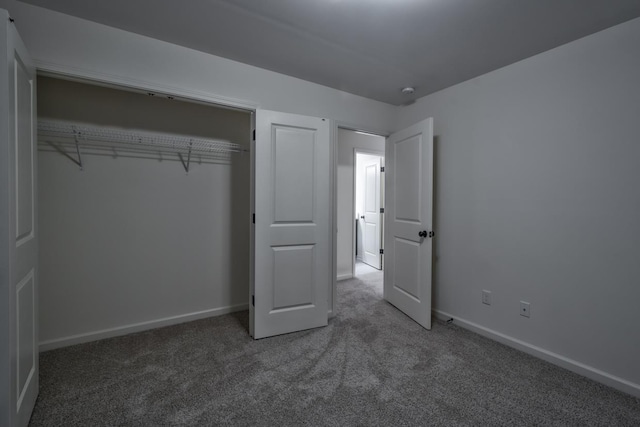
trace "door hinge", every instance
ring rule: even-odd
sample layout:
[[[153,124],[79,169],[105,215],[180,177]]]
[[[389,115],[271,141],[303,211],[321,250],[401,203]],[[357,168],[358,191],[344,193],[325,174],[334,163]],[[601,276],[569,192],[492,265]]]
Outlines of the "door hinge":
[[[252,140],[255,141],[256,139],[256,132],[255,128],[252,132]]]
[[[385,167],[383,166],[380,167],[380,172],[385,172]]]
[[[252,306],[256,307],[255,306],[255,295],[252,295]]]
[[[384,208],[380,208],[380,213],[384,213]]]
[[[428,233],[428,237],[430,238],[433,238],[435,235],[435,231],[431,231]]]
[[[380,249],[379,252],[380,254],[384,254],[384,250],[382,249]]]
[[[252,221],[254,225],[255,223],[255,213],[253,213],[252,216]]]

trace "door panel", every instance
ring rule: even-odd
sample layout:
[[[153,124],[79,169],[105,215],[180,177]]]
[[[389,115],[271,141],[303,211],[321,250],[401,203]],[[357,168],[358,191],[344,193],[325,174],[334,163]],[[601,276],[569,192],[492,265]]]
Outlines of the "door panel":
[[[410,222],[420,224],[421,220],[421,211],[420,213],[422,195],[420,190],[421,186],[421,182],[415,178],[422,176],[422,166],[421,162],[422,140],[421,135],[414,135],[406,139],[396,142],[393,146],[395,164],[402,166],[395,169],[395,218],[400,221]]]
[[[376,208],[376,194],[377,184],[376,186],[378,172],[376,168],[376,164],[377,163],[366,165],[365,176],[365,212],[369,213],[371,212],[375,212]]]
[[[405,293],[419,302],[421,298],[420,277],[420,243],[399,238],[395,238],[395,258],[394,278],[393,282],[397,289]]]
[[[273,307],[270,313],[274,313],[278,311],[293,308],[298,308],[306,306],[313,306],[313,289],[314,279],[313,275],[314,245],[305,245],[303,246],[285,246],[272,248],[274,255],[274,300]]]
[[[386,144],[386,181],[385,242],[393,242],[385,248],[384,298],[405,313],[425,328],[431,329],[431,286],[432,264],[432,240],[430,236],[422,237],[418,233],[432,231],[433,155],[433,119],[428,119],[388,137]]]
[[[15,103],[14,107],[17,114],[17,136],[15,140],[17,157],[16,168],[16,217],[17,241],[22,244],[28,239],[33,237],[34,214],[33,209],[33,147],[31,143],[32,136],[31,108],[32,86],[33,80],[17,54],[14,59],[15,83]]]
[[[392,173],[393,194],[391,198],[393,202],[393,214],[390,218],[394,224],[394,233],[408,240],[421,241],[418,232],[422,230],[424,223],[421,212],[426,196],[422,192],[423,183],[424,176],[421,163],[423,138],[422,134],[409,137],[405,140],[400,140],[392,144],[392,158],[394,162],[389,168]]]
[[[313,223],[314,193],[314,159],[315,132],[310,129],[287,128],[282,126],[274,126],[272,130],[273,134],[272,139],[274,146],[273,170],[275,175],[275,181],[273,185],[275,196],[275,223],[301,222]]]
[[[251,320],[253,335],[255,339],[327,325],[328,320],[328,296],[331,274],[329,235],[330,214],[329,195],[330,154],[329,123],[324,119],[260,110],[256,113],[255,174],[255,232],[253,299]]]
[[[363,252],[362,261],[377,269],[381,269],[381,257],[380,253],[381,245],[380,209],[381,205],[380,190],[380,173],[381,161],[379,157],[375,157],[366,161],[364,165],[364,209],[363,236]]]
[[[0,347],[8,350],[0,352],[0,383],[9,385],[0,392],[0,425],[15,426],[27,426],[38,392],[38,284],[37,253],[38,249],[36,167],[35,68],[6,11],[0,10],[0,29],[6,49],[0,68],[0,99],[2,103],[0,120],[2,132],[0,143],[0,237],[2,244],[0,251],[0,271],[2,275],[0,290],[0,312],[9,314],[0,321]]]

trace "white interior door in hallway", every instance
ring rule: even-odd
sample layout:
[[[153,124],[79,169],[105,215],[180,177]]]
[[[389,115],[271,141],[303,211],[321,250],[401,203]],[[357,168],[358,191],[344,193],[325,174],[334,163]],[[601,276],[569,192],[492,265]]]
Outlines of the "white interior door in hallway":
[[[431,329],[432,248],[433,186],[433,119],[429,118],[392,135],[387,139],[385,161],[386,203],[385,226],[385,261],[384,298],[427,329]]]
[[[36,130],[36,75],[35,68],[7,12],[0,9],[0,25],[2,52],[0,67],[0,153],[0,265],[0,385],[0,426],[27,426],[38,392],[38,315],[37,302],[39,273],[37,260],[39,232],[37,227]]]
[[[328,325],[328,292],[331,281],[330,208],[330,123],[325,119],[261,110],[256,110],[255,172],[255,209],[254,278],[250,319],[251,332],[255,339]]]
[[[381,193],[381,174],[382,160],[379,156],[363,155],[358,153],[357,157],[358,167],[355,169],[359,172],[362,171],[362,177],[361,184],[358,189],[361,193],[362,211],[360,218],[362,234],[362,261],[378,270],[382,268],[382,238],[381,234],[382,230],[381,213],[382,202]]]

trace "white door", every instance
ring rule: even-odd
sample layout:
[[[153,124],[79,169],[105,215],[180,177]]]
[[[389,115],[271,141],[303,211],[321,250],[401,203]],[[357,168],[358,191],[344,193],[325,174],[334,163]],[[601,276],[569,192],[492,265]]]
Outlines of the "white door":
[[[364,172],[364,211],[362,227],[363,231],[363,262],[377,269],[381,269],[381,225],[380,221],[381,215],[380,211],[381,207],[380,179],[381,163],[380,157],[373,158],[365,157]]]
[[[331,281],[330,210],[330,129],[328,120],[318,118],[261,110],[256,111],[255,170],[255,215],[254,278],[251,309],[252,331],[255,339],[328,325],[328,298]]]
[[[0,426],[27,426],[38,392],[38,352],[37,285],[38,281],[37,258],[38,242],[36,194],[36,90],[35,69],[18,34],[6,11],[0,10],[3,53],[0,66],[0,238],[2,246],[0,250],[0,341],[0,385]]]
[[[390,136],[386,142],[385,168],[386,198],[385,225],[385,259],[384,298],[428,330],[431,326],[432,237],[433,161],[433,119],[429,118]]]

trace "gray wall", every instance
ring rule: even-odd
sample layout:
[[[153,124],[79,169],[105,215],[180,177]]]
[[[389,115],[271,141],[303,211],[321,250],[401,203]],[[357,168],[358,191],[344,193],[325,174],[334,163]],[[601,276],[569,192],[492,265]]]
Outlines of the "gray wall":
[[[234,154],[230,164],[193,164],[187,176],[180,162],[84,155],[84,171],[59,154],[39,151],[40,273],[40,340],[50,346],[69,343],[66,338],[122,328],[142,323],[163,321],[176,316],[206,315],[246,306],[249,292],[249,154]],[[223,139],[248,146],[250,123],[249,114],[48,78],[38,78],[38,113],[40,119],[61,119],[93,124]]]
[[[398,129],[430,116],[434,118],[436,139],[435,255],[434,305],[439,311],[560,356],[630,382],[640,393],[640,309],[640,59],[640,18],[423,98],[400,111]],[[531,302],[531,319],[519,316],[519,300]],[[481,289],[493,291],[493,306],[481,304]]]
[[[354,196],[354,149],[373,150],[384,153],[385,138],[372,135],[360,134],[350,130],[338,129],[337,179],[337,278],[344,279],[351,277],[353,269],[353,236],[355,221],[355,214],[353,210]]]

